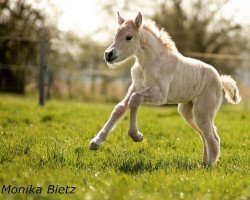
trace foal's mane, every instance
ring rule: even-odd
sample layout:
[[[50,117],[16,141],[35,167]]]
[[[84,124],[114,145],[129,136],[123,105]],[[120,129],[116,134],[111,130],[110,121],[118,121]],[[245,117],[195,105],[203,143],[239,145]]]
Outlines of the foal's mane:
[[[145,20],[147,21],[144,21],[142,28],[145,28],[143,29],[147,30],[152,33],[155,37],[159,39],[159,40],[165,48],[171,51],[178,51],[174,42],[171,38],[171,37],[164,29],[160,29],[156,26],[155,22],[150,20]]]

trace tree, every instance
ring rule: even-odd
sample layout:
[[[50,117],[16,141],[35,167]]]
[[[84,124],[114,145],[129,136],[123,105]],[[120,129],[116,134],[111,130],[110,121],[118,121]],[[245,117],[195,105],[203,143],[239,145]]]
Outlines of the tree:
[[[215,0],[192,0],[188,8],[186,8],[183,0],[171,0],[171,3],[160,3],[155,13],[152,18],[160,28],[162,27],[169,32],[175,42],[178,49],[184,54],[189,55],[189,52],[193,52],[217,54],[232,54],[237,55],[248,49],[248,41],[246,37],[243,37],[242,32],[243,28],[241,24],[235,23],[233,19],[225,19],[221,14],[222,9],[226,5],[227,1]],[[222,73],[233,73],[239,65],[239,60],[233,60],[209,59],[203,58],[201,59],[213,65]]]
[[[45,26],[44,22],[45,18],[44,14],[39,10],[34,8],[24,0],[15,1],[7,0],[0,0],[0,68],[0,91],[9,91],[14,92],[23,93],[26,81],[26,78],[29,72],[27,66],[33,67],[37,65],[38,43],[39,33]]]

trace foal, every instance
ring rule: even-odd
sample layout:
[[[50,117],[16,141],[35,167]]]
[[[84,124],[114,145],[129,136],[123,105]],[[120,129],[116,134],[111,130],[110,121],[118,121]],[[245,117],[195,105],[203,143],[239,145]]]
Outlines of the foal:
[[[104,57],[109,67],[115,67],[123,61],[132,56],[136,56],[136,61],[131,69],[132,83],[125,98],[115,107],[109,119],[105,125],[91,141],[89,148],[95,151],[106,138],[116,123],[123,115],[129,106],[130,110],[130,125],[128,134],[134,142],[141,142],[144,136],[139,131],[137,125],[137,114],[139,105],[143,102],[159,105],[168,103],[173,104],[178,103],[178,110],[184,119],[194,130],[198,132],[203,142],[203,162],[205,166],[214,166],[218,158],[220,151],[220,139],[217,133],[214,123],[214,118],[222,102],[223,98],[222,89],[224,89],[226,96],[225,96],[228,101],[235,104],[240,102],[239,91],[234,80],[228,76],[220,76],[215,68],[201,61],[186,57],[179,53],[174,43],[171,39],[167,32],[158,29],[153,22],[142,22],[142,16],[139,12],[135,19],[131,20],[125,20],[117,13],[119,27],[116,32],[114,41],[110,47],[105,50]]]

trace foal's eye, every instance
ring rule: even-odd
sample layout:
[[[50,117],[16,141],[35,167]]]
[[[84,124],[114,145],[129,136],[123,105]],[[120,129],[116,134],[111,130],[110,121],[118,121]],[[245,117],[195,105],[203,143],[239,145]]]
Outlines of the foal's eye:
[[[126,36],[126,40],[128,41],[132,40],[133,37],[131,35],[127,35],[129,36]]]

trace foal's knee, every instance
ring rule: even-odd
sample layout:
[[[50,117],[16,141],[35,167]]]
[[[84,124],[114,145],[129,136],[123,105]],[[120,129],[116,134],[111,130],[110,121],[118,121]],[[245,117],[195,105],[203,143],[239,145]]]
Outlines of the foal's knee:
[[[117,116],[118,117],[122,115],[123,115],[127,108],[127,105],[124,103],[120,103],[116,105],[113,110],[113,115]]]
[[[131,96],[128,104],[130,108],[136,108],[142,101],[142,97],[139,93],[135,92],[131,95]]]

